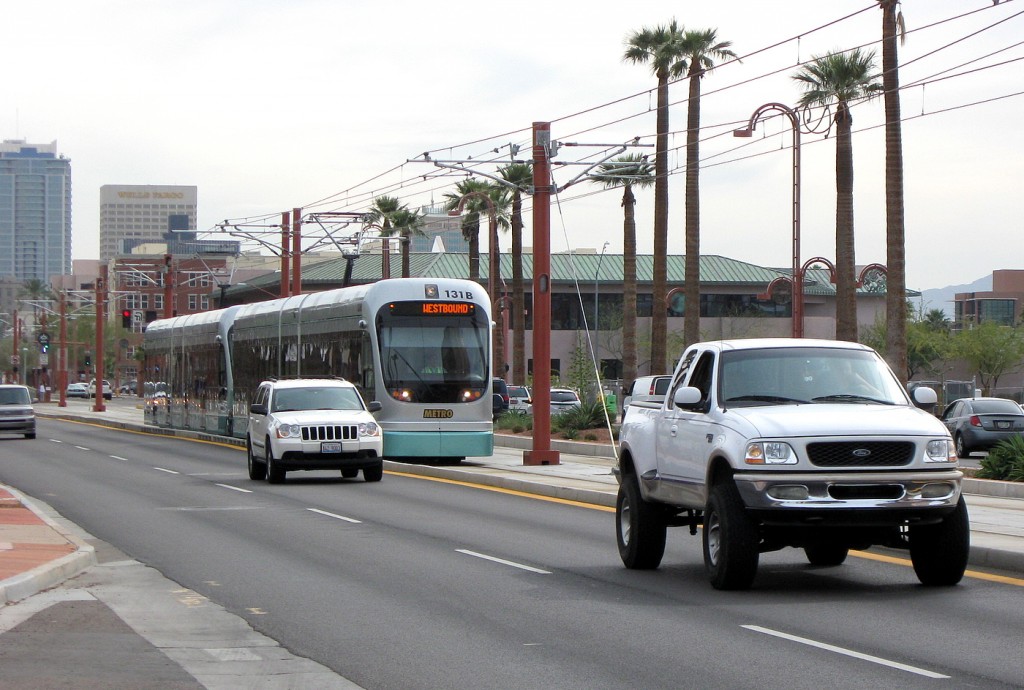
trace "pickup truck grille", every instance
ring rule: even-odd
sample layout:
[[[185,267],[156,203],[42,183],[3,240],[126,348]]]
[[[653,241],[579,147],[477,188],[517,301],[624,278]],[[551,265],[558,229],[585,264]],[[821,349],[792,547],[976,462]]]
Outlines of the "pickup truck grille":
[[[913,461],[915,446],[912,442],[895,442],[886,441],[864,442],[856,441],[852,442],[820,442],[808,444],[807,449],[810,462],[818,467],[875,467],[908,465]]]
[[[357,425],[318,425],[316,426],[304,426],[301,428],[303,441],[327,441],[358,440],[358,429]]]

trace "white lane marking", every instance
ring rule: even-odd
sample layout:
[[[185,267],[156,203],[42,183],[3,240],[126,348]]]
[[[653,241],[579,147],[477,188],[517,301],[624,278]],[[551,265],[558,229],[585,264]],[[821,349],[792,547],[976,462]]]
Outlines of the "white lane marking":
[[[252,491],[247,489],[242,488],[220,483],[215,483],[215,485],[221,487],[239,492],[246,493],[252,493]]]
[[[154,467],[155,470],[171,474],[179,474],[179,472],[159,467]]]
[[[464,549],[456,549],[456,552],[509,566],[528,571],[540,574],[551,574],[551,572],[492,556]]]
[[[90,450],[90,448],[76,445],[75,444],[74,448],[81,450],[86,451]]]
[[[112,455],[108,457],[110,457],[114,459],[126,462],[130,461],[126,458],[114,455]]]
[[[754,625],[742,625],[743,628],[825,650],[916,674],[935,679],[949,679],[949,676],[893,661],[813,640]]]
[[[58,443],[62,443],[64,442],[58,439],[49,439],[50,442]]]
[[[308,508],[309,511],[319,514],[337,519],[356,524],[361,524],[361,521],[356,519],[332,513],[322,510],[314,508]]]

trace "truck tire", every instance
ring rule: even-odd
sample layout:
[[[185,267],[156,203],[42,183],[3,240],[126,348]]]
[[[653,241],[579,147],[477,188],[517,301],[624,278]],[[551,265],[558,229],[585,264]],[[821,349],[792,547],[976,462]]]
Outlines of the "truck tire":
[[[619,553],[623,564],[630,569],[656,569],[660,564],[665,550],[667,526],[655,505],[643,499],[635,475],[624,476],[618,492],[616,504],[616,534]]]
[[[248,475],[250,480],[259,481],[264,480],[266,476],[266,465],[255,458],[253,450],[251,440],[247,438],[247,457]]]
[[[804,547],[805,554],[809,563],[814,566],[827,567],[831,567],[840,565],[847,559],[849,548],[843,545],[825,544],[817,544]]]
[[[712,586],[720,590],[740,590],[750,588],[756,574],[759,558],[759,540],[755,523],[748,516],[736,486],[730,480],[716,484],[711,491],[704,516],[703,545],[705,568]]]
[[[927,586],[952,586],[960,582],[966,569],[970,548],[970,532],[968,511],[963,497],[961,496],[954,512],[946,516],[940,523],[932,525],[914,526],[909,528],[910,555],[914,570],[921,583]]]

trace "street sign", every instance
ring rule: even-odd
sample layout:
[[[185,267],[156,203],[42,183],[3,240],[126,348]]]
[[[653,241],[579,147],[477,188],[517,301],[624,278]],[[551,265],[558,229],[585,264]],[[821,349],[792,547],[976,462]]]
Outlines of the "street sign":
[[[37,337],[38,343],[42,346],[47,346],[50,342],[50,335],[46,332],[40,332]]]
[[[10,356],[11,365],[16,366],[20,363],[20,356],[16,354],[14,354]]]

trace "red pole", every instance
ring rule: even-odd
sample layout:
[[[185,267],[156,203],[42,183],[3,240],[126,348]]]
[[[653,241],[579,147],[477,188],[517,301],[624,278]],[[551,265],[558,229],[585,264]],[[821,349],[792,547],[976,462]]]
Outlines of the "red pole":
[[[281,269],[280,292],[280,297],[288,297],[290,285],[289,276],[289,249],[290,227],[289,215],[287,211],[282,213],[281,228],[282,228],[281,251]]]
[[[100,274],[96,282],[96,337],[95,360],[95,402],[93,410],[97,412],[105,411],[103,392],[104,364],[104,354],[103,343],[104,339],[105,305],[107,290],[107,280],[108,270],[106,264],[101,264],[100,269]]]
[[[550,165],[550,122],[534,122],[533,127],[533,237],[534,246],[533,263],[533,361],[533,450],[524,452],[524,465],[544,465],[559,464],[559,452],[550,448],[550,328],[551,324],[550,261],[550,202],[551,192]]]
[[[291,294],[296,295],[302,294],[301,277],[301,209],[295,207],[292,212],[292,289]]]
[[[58,354],[58,365],[59,369],[57,383],[59,390],[59,398],[58,407],[67,407],[66,395],[67,379],[67,334],[66,311],[66,295],[62,290],[59,297],[60,325],[60,340]]]

